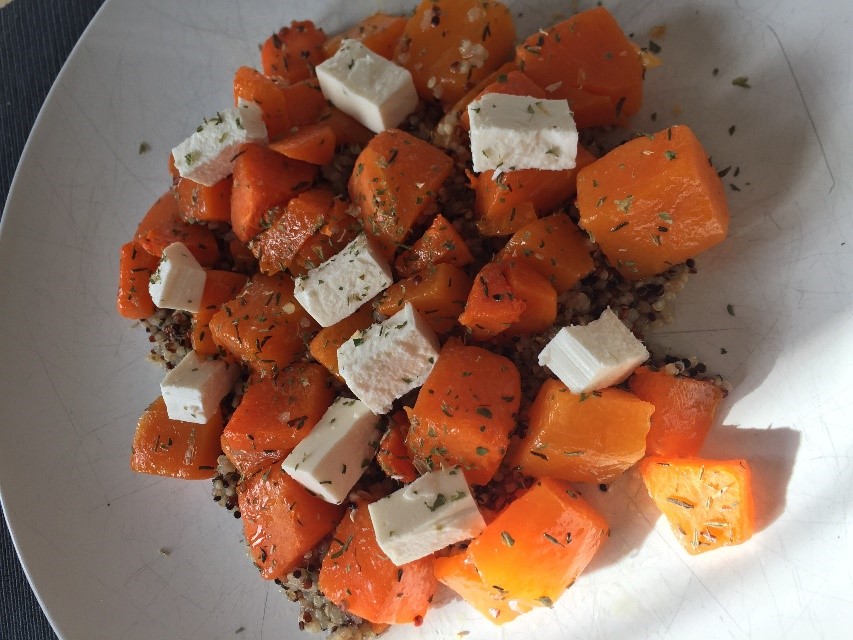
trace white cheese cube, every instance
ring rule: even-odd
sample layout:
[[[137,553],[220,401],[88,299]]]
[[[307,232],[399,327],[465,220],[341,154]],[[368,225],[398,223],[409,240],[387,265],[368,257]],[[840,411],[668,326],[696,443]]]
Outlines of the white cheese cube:
[[[550,100],[524,96],[490,93],[469,104],[471,151],[474,171],[478,173],[492,169],[498,174],[502,172],[525,169],[562,170],[575,168],[578,142],[578,132],[567,100]]]
[[[218,112],[216,116],[208,119],[188,138],[172,150],[175,166],[181,176],[206,186],[212,186],[232,173],[234,161],[242,144],[252,142],[267,143],[267,130],[262,118],[262,113],[257,104],[241,100],[238,106]]]
[[[342,503],[361,476],[375,454],[379,439],[378,418],[360,401],[339,396],[330,407],[305,439],[300,442],[282,463],[282,469],[295,480],[327,502],[338,504]]]
[[[645,347],[608,307],[596,321],[584,326],[570,326],[562,328],[538,355],[539,364],[547,367],[574,393],[588,392],[615,385],[623,381],[641,364],[648,359],[649,353]]]
[[[382,323],[374,324],[365,331],[357,333],[339,347],[337,352],[339,372],[352,392],[377,414],[385,414],[391,410],[393,401],[413,389],[422,386],[434,366],[439,354],[439,343],[434,333],[411,304],[407,303],[403,309]]]
[[[349,316],[361,306],[393,283],[392,269],[384,257],[372,244],[364,234],[360,234],[338,254],[308,272],[306,276],[295,279],[294,295],[306,311],[323,327],[328,327]]]
[[[371,51],[360,40],[344,39],[335,55],[316,67],[316,73],[323,95],[338,108],[351,116],[373,131],[378,132],[397,126],[418,106],[418,97],[411,74],[408,70]]]
[[[177,242],[170,245],[164,249],[157,269],[149,279],[149,292],[155,305],[160,308],[180,310],[195,313],[199,311],[206,280],[207,274],[186,246]]]
[[[239,366],[221,359],[211,360],[200,356],[194,351],[190,351],[177,366],[168,372],[161,383],[161,393],[165,402],[168,415],[170,419],[202,424],[208,422],[216,412],[220,402],[233,388],[240,372]]]
[[[486,526],[461,470],[453,468],[429,472],[403,488],[368,506],[378,545],[394,564],[399,566],[426,556],[452,544],[477,536]]]

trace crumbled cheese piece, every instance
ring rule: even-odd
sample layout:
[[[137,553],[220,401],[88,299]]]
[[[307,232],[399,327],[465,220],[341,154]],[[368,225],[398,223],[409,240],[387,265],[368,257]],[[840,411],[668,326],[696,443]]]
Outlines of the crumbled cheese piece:
[[[262,118],[262,112],[258,105],[241,99],[237,107],[226,109],[217,113],[215,117],[209,118],[188,138],[172,150],[175,166],[181,176],[206,186],[212,186],[232,173],[234,161],[243,143],[267,143],[267,130]]]
[[[343,344],[337,351],[339,372],[350,389],[375,413],[382,414],[389,412],[395,399],[422,385],[431,371],[439,355],[439,343],[434,333],[411,304],[407,303],[403,309],[382,323],[375,324],[363,332],[357,333]]]
[[[360,234],[338,254],[311,270],[303,277],[295,279],[294,295],[305,310],[323,327],[329,327],[350,315],[361,306],[393,283],[391,267],[380,252],[376,250],[365,234]]]
[[[360,40],[344,39],[335,55],[316,67],[316,73],[323,95],[337,107],[357,120],[373,131],[378,132],[397,126],[417,107],[418,97],[411,74],[408,70],[371,51]]]
[[[378,545],[394,564],[399,566],[426,556],[450,545],[477,536],[485,527],[485,522],[471,493],[462,471],[456,468],[429,472],[403,488],[368,506]]]
[[[216,413],[220,402],[233,388],[240,371],[239,366],[222,359],[208,359],[201,357],[194,351],[190,351],[177,366],[168,372],[161,383],[161,393],[165,402],[168,415],[170,419],[203,424],[208,422]]]
[[[199,311],[206,280],[207,273],[201,266],[184,244],[177,242],[170,245],[164,249],[157,269],[149,279],[149,292],[154,303],[159,308],[180,310],[195,313]]]
[[[360,400],[338,397],[305,439],[300,442],[282,463],[282,469],[295,480],[327,502],[339,504],[344,501],[369,464],[375,454],[379,439],[378,418]]]
[[[469,104],[471,150],[474,172],[493,170],[497,173],[523,169],[564,170],[575,168],[578,140],[578,132],[567,101],[539,99],[533,97],[490,93]]]
[[[560,330],[538,355],[539,364],[547,367],[574,393],[587,392],[615,385],[623,381],[642,363],[648,359],[649,354],[645,347],[608,307],[596,321],[584,326],[569,326]]]

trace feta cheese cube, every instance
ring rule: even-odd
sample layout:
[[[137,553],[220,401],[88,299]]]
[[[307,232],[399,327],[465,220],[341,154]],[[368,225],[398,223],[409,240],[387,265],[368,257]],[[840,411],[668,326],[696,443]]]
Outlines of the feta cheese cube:
[[[208,422],[216,412],[220,402],[233,388],[240,372],[239,366],[224,360],[201,357],[194,351],[190,351],[178,365],[167,373],[160,385],[162,395],[166,405],[167,413],[170,419],[202,424]]]
[[[447,546],[477,536],[486,526],[461,470],[456,467],[427,473],[410,484],[382,499],[368,505],[378,545],[394,564],[399,566],[426,556]]]
[[[207,274],[185,245],[177,242],[170,245],[164,249],[157,269],[151,276],[149,282],[149,292],[155,305],[160,308],[180,310],[195,313],[199,311],[206,280]]]
[[[342,503],[361,476],[375,454],[379,439],[378,418],[360,401],[339,396],[330,407],[305,439],[300,442],[282,463],[282,469],[295,480],[327,502],[338,504]]]
[[[242,144],[252,142],[267,143],[267,130],[262,118],[261,111],[257,104],[241,100],[237,107],[226,109],[217,113],[215,117],[208,119],[188,138],[172,150],[175,166],[181,176],[206,186],[211,186],[232,173],[234,160]]]
[[[596,321],[584,326],[570,326],[562,328],[538,355],[538,363],[549,368],[573,393],[587,392],[615,385],[623,381],[642,363],[650,357],[647,349],[608,307]]]
[[[575,168],[578,142],[578,132],[567,100],[541,100],[533,97],[490,93],[469,104],[471,151],[474,171],[479,173],[493,168],[497,174],[507,171],[525,169],[562,170]]]
[[[338,254],[309,271],[307,275],[295,280],[294,295],[306,311],[323,327],[328,327],[349,316],[361,306],[393,283],[392,269],[382,254],[376,250],[365,234],[360,234]]]
[[[360,122],[376,133],[396,126],[417,107],[418,97],[411,74],[408,70],[371,51],[360,40],[344,39],[335,55],[316,67],[316,74],[323,94],[334,105]]]
[[[337,352],[339,373],[353,393],[359,398],[376,414],[385,414],[391,410],[393,401],[413,389],[422,386],[434,366],[439,354],[439,343],[434,333],[411,304],[407,303],[403,309],[390,318],[354,335],[340,346]]]

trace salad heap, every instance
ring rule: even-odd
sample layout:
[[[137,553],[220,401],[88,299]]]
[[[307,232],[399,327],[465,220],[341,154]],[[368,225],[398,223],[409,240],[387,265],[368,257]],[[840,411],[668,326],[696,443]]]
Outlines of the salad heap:
[[[310,22],[293,22],[262,43],[261,71],[241,66],[234,76],[234,104],[209,117],[169,156],[172,185],[147,213],[121,252],[118,312],[149,330],[153,356],[168,368],[159,396],[140,417],[131,453],[132,470],[187,479],[214,479],[214,496],[242,518],[249,552],[263,578],[278,581],[302,607],[300,627],[331,630],[339,637],[370,636],[392,624],[421,623],[441,582],[499,626],[537,607],[549,607],[572,585],[610,534],[608,524],[581,496],[585,483],[608,484],[634,466],[688,554],[744,542],[754,530],[748,463],[698,457],[726,387],[694,361],[653,358],[640,338],[667,318],[666,303],[683,285],[697,255],[726,238],[729,214],[721,182],[696,136],[685,125],[635,137],[604,154],[595,141],[602,128],[626,127],[641,106],[645,71],[656,59],[630,42],[606,8],[594,8],[531,35],[517,46],[511,11],[494,0],[423,0],[411,16],[373,15],[332,38]]]

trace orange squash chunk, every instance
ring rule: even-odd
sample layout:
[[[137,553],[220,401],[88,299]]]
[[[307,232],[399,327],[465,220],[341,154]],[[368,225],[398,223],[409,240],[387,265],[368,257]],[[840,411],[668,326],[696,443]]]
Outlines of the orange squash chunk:
[[[183,243],[201,266],[207,268],[212,267],[217,261],[219,257],[219,251],[215,236],[209,228],[201,224],[189,224],[180,220],[162,222],[149,228],[139,242],[140,246],[148,253],[159,258],[162,256],[163,250],[172,244],[178,242]]]
[[[238,238],[234,237],[228,242],[228,250],[233,261],[235,270],[245,274],[254,274],[258,269],[258,265],[257,260],[247,245],[240,241]]]
[[[281,461],[300,442],[306,437],[331,404],[335,396],[329,375],[322,366],[312,363],[296,363],[285,368],[275,377],[252,377],[239,405],[229,420],[221,437],[222,449],[241,474],[248,476],[271,464]]]
[[[544,332],[555,322],[557,311],[557,292],[544,276],[528,263],[510,260],[502,264],[507,281],[517,297],[524,302],[525,308],[518,320],[505,331],[506,335],[518,336]]]
[[[334,131],[330,125],[325,123],[315,123],[296,128],[275,141],[269,143],[269,148],[290,158],[307,162],[316,165],[327,165],[331,163],[334,157],[336,143]]]
[[[472,287],[472,279],[464,271],[450,264],[442,263],[426,269],[409,278],[399,281],[387,289],[377,300],[377,310],[384,315],[389,317],[402,310],[407,302],[412,304],[431,328],[439,335],[447,334],[456,326],[458,317],[463,310]]]
[[[599,7],[577,14],[545,31],[532,34],[517,48],[517,62],[520,68],[554,99],[568,98],[579,128],[625,123],[624,116],[634,115],[639,109],[642,101],[644,68],[638,50],[625,35],[611,14],[605,8]],[[609,103],[604,110],[589,111],[590,104],[596,97]],[[591,123],[585,116],[597,115]]]
[[[268,221],[267,214],[272,207],[285,204],[294,196],[310,187],[316,175],[316,166],[300,161],[291,159],[267,148],[256,144],[247,144],[242,149],[234,164],[231,210],[233,232],[241,241],[247,242],[259,234]]]
[[[476,192],[474,208],[481,233],[488,235],[510,235],[532,221],[529,211],[529,206],[537,216],[549,213],[576,193],[576,180],[580,170],[595,161],[595,157],[583,147],[579,145],[575,168],[561,171],[550,171],[534,169],[517,170],[501,174],[497,180],[493,180],[494,171],[485,171],[472,182]]]
[[[328,109],[328,104],[322,93],[319,83],[316,78],[309,78],[283,88],[287,111],[291,127],[298,127],[317,122]]]
[[[319,230],[306,240],[293,258],[288,267],[289,273],[295,277],[299,277],[341,251],[360,233],[361,227],[357,219],[350,215],[344,202],[339,200],[326,210],[325,222]]]
[[[231,218],[230,212],[232,183],[232,177],[227,177],[210,187],[199,184],[186,178],[178,178],[175,189],[179,211],[182,219],[188,223],[203,222],[230,222]]]
[[[417,90],[422,99],[439,102],[446,107],[453,105],[475,85],[512,57],[515,40],[515,30],[511,13],[505,5],[493,0],[422,0],[407,23],[396,52],[396,61],[411,72]]]
[[[497,262],[511,260],[528,264],[549,281],[559,295],[575,286],[581,279],[593,270],[593,262],[586,241],[586,237],[565,213],[557,213],[537,220],[526,225],[515,233],[496,257]]]
[[[208,479],[214,477],[218,458],[221,453],[219,438],[224,426],[220,410],[205,425],[169,419],[163,396],[159,396],[141,415],[136,430],[131,451],[130,466],[133,471],[185,479]]]
[[[396,567],[378,546],[366,503],[360,502],[353,505],[350,513],[342,519],[334,534],[329,550],[322,563],[318,587],[327,598],[348,612],[374,623],[396,624],[409,623],[424,618],[438,584],[433,574],[431,559],[425,558]]]
[[[343,515],[345,508],[325,502],[312,494],[282,471],[279,464],[273,464],[237,485],[238,507],[242,518],[245,538],[248,544],[250,554],[262,577],[268,580],[281,578],[300,565],[305,555],[333,530]]]
[[[469,484],[485,485],[495,474],[505,454],[509,439],[509,434],[515,426],[520,400],[520,376],[514,364],[506,358],[477,347],[463,345],[458,339],[450,339],[444,346],[434,367],[420,391],[414,408],[408,411],[411,423],[406,439],[406,444],[415,457],[423,461],[431,468],[461,466]]]
[[[696,255],[722,241],[727,234],[729,214],[722,183],[696,136],[687,126],[675,126],[651,136],[642,136],[622,145],[578,173],[578,204],[581,226],[595,239],[610,262],[628,279],[635,280],[653,275]]]
[[[149,292],[149,279],[158,266],[158,259],[144,251],[138,243],[132,241],[123,245],[120,250],[119,283],[117,298],[117,309],[120,315],[129,319],[139,320],[152,315],[156,309]]]
[[[565,482],[548,477],[537,482],[524,494],[503,510],[469,546],[468,552],[485,585],[500,587],[507,601],[513,601],[523,608],[541,606],[550,607],[577,578],[609,535],[607,522]]]
[[[404,277],[409,277],[431,265],[446,263],[459,267],[463,267],[473,261],[473,257],[465,241],[450,222],[442,214],[437,214],[430,226],[414,244],[410,250],[406,250],[398,256],[395,265],[398,274]]]
[[[210,321],[222,305],[232,299],[241,291],[248,281],[248,277],[242,274],[228,271],[214,270],[208,270],[199,311],[193,315],[191,341],[193,349],[201,355],[213,356],[218,354],[218,348],[212,337],[209,325]]]
[[[525,437],[513,442],[507,461],[510,466],[519,468],[523,473],[536,477],[553,477],[576,482],[607,483],[615,479],[644,455],[646,437],[654,407],[628,392],[613,388],[578,395],[571,393],[559,380],[549,379],[544,382],[529,411],[528,431]]]
[[[261,111],[262,118],[266,126],[269,140],[275,140],[290,130],[292,124],[289,116],[287,100],[284,91],[285,85],[278,77],[269,77],[250,67],[242,66],[237,69],[234,76],[233,85],[234,102],[236,107],[240,99],[257,104]]]
[[[363,148],[375,134],[359,122],[347,114],[332,106],[328,106],[319,116],[317,122],[329,125],[335,135],[336,145],[341,146],[352,145],[356,145]]]
[[[314,68],[325,60],[324,44],[326,40],[326,34],[310,21],[292,21],[289,27],[282,27],[278,32],[267,39],[261,47],[261,61],[264,74],[268,76],[280,76],[292,84],[314,75]]]
[[[404,411],[398,411],[390,416],[388,428],[381,438],[376,456],[376,460],[379,466],[388,477],[404,483],[411,483],[419,477],[410,452],[406,446],[405,439],[410,427],[408,416]]]
[[[133,237],[134,242],[140,243],[149,231],[166,223],[177,221],[181,220],[178,204],[174,192],[170,189],[165,193],[153,204],[139,223]]]
[[[252,370],[265,374],[275,374],[303,353],[309,337],[316,326],[313,320],[300,305],[293,295],[293,281],[289,277],[277,276],[272,277],[256,274],[237,297],[223,305],[210,321],[210,328],[214,343],[248,364]]]
[[[487,340],[504,331],[520,319],[526,308],[525,302],[516,296],[516,292],[510,283],[502,266],[496,263],[487,263],[476,276],[465,306],[465,310],[459,317],[458,321],[469,330],[471,337],[476,340]]]
[[[399,245],[407,236],[413,224],[433,207],[436,195],[452,169],[452,160],[432,145],[400,130],[389,129],[373,137],[359,156],[349,182],[351,201],[359,206],[365,231],[375,239],[389,259],[393,256]]]
[[[546,92],[521,71],[514,70],[507,73],[498,75],[494,82],[489,84],[473,98],[472,102],[487,94],[494,93],[521,96],[529,96],[541,99],[547,98]],[[466,130],[470,128],[469,114],[468,116],[467,106],[460,116],[460,123]]]
[[[675,536],[688,553],[695,555],[724,546],[743,543],[751,537],[755,529],[751,470],[746,460],[711,460],[700,458],[677,458],[665,456],[652,456],[642,461],[640,471],[650,496],[668,520]]]
[[[367,329],[373,322],[373,312],[371,303],[366,303],[350,316],[329,327],[321,329],[310,342],[309,349],[310,355],[339,379],[344,380],[339,376],[337,352],[338,348],[358,331]]]
[[[326,40],[323,47],[325,56],[329,58],[335,55],[344,39],[356,39],[361,41],[368,49],[390,60],[393,56],[396,47],[407,21],[405,17],[378,12],[363,19],[348,29]]]
[[[653,371],[647,367],[639,367],[629,381],[629,388],[639,398],[652,404],[656,408],[651,418],[651,426],[646,439],[646,455],[679,456],[694,456],[698,454],[708,432],[713,424],[717,409],[723,397],[722,390],[712,382],[670,375],[662,371]]]

